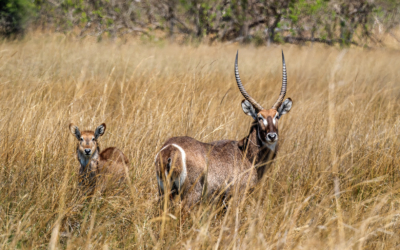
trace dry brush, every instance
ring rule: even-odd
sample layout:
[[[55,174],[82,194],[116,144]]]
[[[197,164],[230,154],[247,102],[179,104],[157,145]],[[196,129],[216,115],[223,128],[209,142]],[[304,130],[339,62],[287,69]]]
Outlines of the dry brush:
[[[400,93],[399,52],[388,50],[337,49],[324,47],[240,47],[241,78],[248,92],[263,105],[273,103],[280,89],[281,75],[280,49],[284,49],[288,74],[288,94],[294,101],[293,110],[280,121],[280,154],[262,182],[237,206],[237,196],[232,197],[226,209],[205,201],[183,220],[178,204],[160,213],[157,201],[157,181],[155,177],[154,157],[167,137],[187,135],[206,142],[222,139],[241,139],[247,134],[252,120],[240,110],[242,97],[236,86],[233,68],[237,45],[226,45],[190,47],[145,45],[138,43],[95,43],[90,40],[72,41],[59,34],[0,44],[0,249],[60,248],[73,249],[77,247],[93,249],[135,248],[248,249],[292,249],[296,248],[325,249],[391,249],[399,246],[400,173],[398,164],[400,122],[398,118]],[[102,139],[102,147],[116,146],[125,152],[129,160],[126,183],[116,195],[95,195],[91,200],[80,193],[78,187],[78,164],[75,157],[75,142],[68,130],[69,122],[75,122],[85,129],[93,129],[92,124],[107,123],[107,132]]]

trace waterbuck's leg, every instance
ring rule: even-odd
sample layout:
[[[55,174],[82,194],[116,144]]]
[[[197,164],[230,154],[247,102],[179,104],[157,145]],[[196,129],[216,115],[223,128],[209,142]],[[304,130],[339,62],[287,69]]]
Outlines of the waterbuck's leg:
[[[196,182],[193,187],[188,187],[188,191],[185,195],[186,199],[182,202],[184,202],[183,207],[183,212],[187,214],[189,214],[190,210],[194,209],[195,204],[201,201],[201,199],[203,188],[200,182]]]
[[[161,216],[163,210],[164,198],[164,194],[161,188],[158,185],[158,201],[160,210],[160,214],[159,215]]]

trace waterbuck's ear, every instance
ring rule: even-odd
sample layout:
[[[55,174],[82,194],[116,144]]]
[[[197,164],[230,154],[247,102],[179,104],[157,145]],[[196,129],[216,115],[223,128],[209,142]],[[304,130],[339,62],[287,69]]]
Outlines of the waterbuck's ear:
[[[81,137],[81,135],[80,131],[78,127],[72,123],[70,123],[69,128],[70,131],[79,141]]]
[[[257,114],[254,108],[251,103],[247,100],[243,100],[241,104],[243,110],[245,114],[246,114],[253,117],[253,119],[257,120]]]
[[[291,110],[292,106],[292,102],[291,98],[287,98],[289,99],[286,99],[278,109],[279,116],[277,117],[278,119],[283,115],[287,113]]]
[[[106,128],[106,124],[104,123],[101,124],[101,125],[96,128],[95,133],[95,139],[98,139],[98,137],[103,135],[105,132]]]

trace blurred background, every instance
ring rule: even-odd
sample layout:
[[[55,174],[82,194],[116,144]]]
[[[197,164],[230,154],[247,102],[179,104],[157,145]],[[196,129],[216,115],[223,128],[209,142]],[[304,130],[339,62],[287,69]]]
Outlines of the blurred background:
[[[395,44],[400,41],[400,36],[397,32],[400,5],[398,0],[191,0],[47,0],[0,0],[0,35],[10,38],[23,35],[28,31],[58,32],[71,33],[78,37],[93,36],[99,39],[125,37],[138,37],[146,41],[159,41],[165,39],[181,42],[231,42],[252,43],[257,46],[274,43],[290,43],[301,44],[308,42],[332,45],[379,46]]]

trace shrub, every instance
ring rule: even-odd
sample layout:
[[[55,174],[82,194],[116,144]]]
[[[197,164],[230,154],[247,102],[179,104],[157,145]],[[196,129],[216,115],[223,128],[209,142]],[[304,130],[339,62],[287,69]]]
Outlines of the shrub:
[[[10,37],[13,36],[23,34],[26,26],[26,23],[33,9],[33,3],[28,0],[0,0],[0,36]]]

